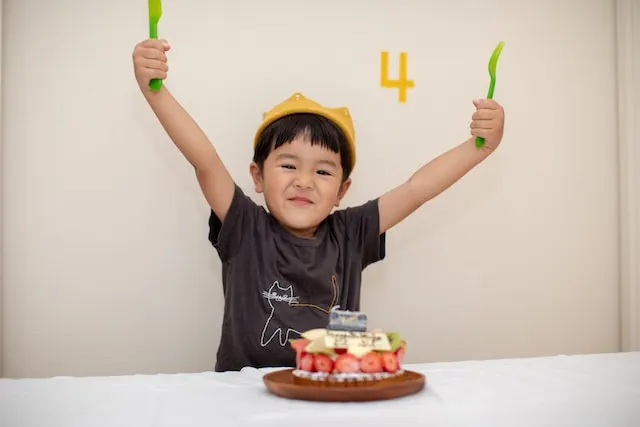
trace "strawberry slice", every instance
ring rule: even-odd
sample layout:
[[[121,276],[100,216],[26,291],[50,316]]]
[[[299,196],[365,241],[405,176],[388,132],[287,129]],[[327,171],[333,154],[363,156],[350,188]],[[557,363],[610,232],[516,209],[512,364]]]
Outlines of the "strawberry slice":
[[[358,372],[359,368],[359,364],[358,360],[354,355],[347,353],[338,356],[335,362],[335,366],[338,373],[351,373]]]
[[[314,364],[315,370],[319,372],[330,373],[333,371],[333,361],[328,355],[324,354],[316,354],[314,357]]]
[[[296,355],[296,368],[298,369],[302,369],[302,357],[308,353],[302,352],[297,352]]]
[[[298,353],[302,352],[310,342],[308,339],[301,338],[301,339],[290,340],[290,344],[293,349]]]
[[[382,363],[385,371],[392,373],[396,372],[399,368],[398,358],[394,353],[389,351],[382,352]]]
[[[364,356],[361,360],[360,365],[360,371],[367,373],[377,373],[382,372],[382,358],[378,353],[374,352],[370,352]]]
[[[403,347],[401,347],[397,349],[395,353],[398,361],[398,364],[401,365],[403,361],[405,354],[405,348]]]
[[[300,362],[299,366],[301,367],[299,369],[310,372],[314,372],[314,358],[312,354],[306,353],[305,354],[301,356]]]

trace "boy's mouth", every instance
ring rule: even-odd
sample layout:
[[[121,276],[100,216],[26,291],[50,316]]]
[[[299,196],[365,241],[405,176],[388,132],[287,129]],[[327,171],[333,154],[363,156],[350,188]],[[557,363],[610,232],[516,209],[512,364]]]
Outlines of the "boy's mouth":
[[[305,197],[299,196],[288,199],[291,201],[291,202],[297,205],[305,205],[312,204],[311,200]]]

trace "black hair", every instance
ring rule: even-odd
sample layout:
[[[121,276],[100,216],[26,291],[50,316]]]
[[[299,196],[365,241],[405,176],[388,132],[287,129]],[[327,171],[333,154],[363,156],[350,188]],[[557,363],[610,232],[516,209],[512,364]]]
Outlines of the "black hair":
[[[253,160],[258,166],[261,172],[265,161],[271,151],[277,149],[285,143],[289,143],[301,134],[308,137],[312,145],[318,145],[340,155],[343,172],[343,181],[347,180],[351,173],[352,156],[346,136],[337,125],[325,117],[309,113],[297,113],[282,117],[269,125],[260,135],[254,153]]]

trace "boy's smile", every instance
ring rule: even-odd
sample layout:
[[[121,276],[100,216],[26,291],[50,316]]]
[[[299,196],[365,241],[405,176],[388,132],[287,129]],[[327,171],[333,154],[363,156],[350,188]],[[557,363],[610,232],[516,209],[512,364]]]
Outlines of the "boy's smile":
[[[288,199],[293,203],[298,206],[305,206],[309,205],[313,203],[309,198],[302,196],[298,196]]]
[[[318,144],[312,145],[304,135],[300,135],[291,142],[284,144],[270,153],[265,161],[261,174],[255,163],[250,166],[257,192],[264,193],[265,201],[270,212],[279,222],[284,227],[293,234],[302,237],[313,237],[318,226],[331,212],[333,208],[337,206],[349,187],[350,181],[343,182],[340,155]]]

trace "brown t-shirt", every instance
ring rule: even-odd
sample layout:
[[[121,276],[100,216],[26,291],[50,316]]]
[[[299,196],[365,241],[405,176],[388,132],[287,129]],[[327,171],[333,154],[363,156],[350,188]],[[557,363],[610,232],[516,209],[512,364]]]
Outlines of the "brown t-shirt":
[[[359,310],[360,300],[361,274],[365,267],[385,257],[385,235],[379,233],[378,199],[372,200],[360,206],[335,211],[319,227],[314,239],[299,238],[289,233],[262,207],[255,203],[237,186],[224,224],[211,212],[209,222],[209,238],[222,262],[223,293],[225,300],[220,344],[217,352],[216,371],[233,371],[246,367],[274,367],[295,366],[295,354],[287,340],[298,338],[300,333],[310,329],[327,327],[329,309],[337,305],[346,310]]]

